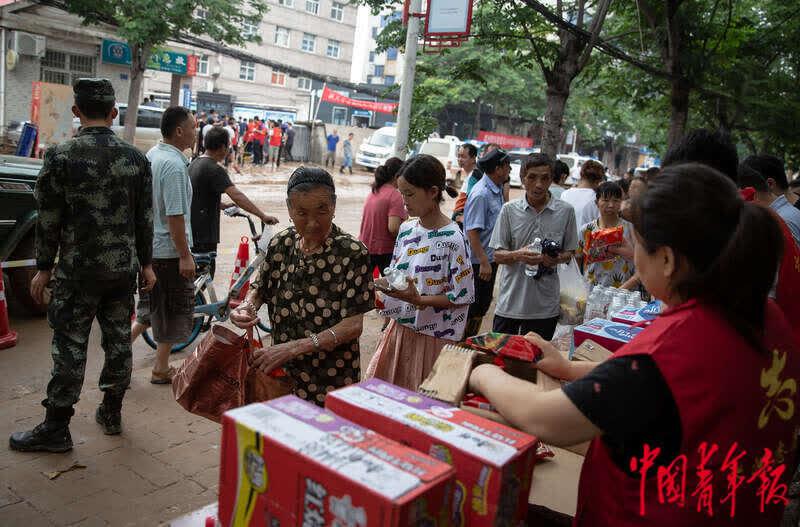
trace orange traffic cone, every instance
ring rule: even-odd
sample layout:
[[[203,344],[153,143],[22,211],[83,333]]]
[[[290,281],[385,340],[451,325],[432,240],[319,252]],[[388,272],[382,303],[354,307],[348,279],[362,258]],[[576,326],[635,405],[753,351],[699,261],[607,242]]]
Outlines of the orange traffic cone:
[[[231,279],[230,285],[231,289],[247,268],[249,264],[249,238],[244,235],[241,239],[235,262],[234,268]],[[249,289],[249,281],[244,284],[237,299],[238,300],[244,299]]]
[[[17,344],[17,333],[11,330],[9,326],[7,304],[4,289],[2,272],[2,268],[0,268],[0,349],[11,348]]]

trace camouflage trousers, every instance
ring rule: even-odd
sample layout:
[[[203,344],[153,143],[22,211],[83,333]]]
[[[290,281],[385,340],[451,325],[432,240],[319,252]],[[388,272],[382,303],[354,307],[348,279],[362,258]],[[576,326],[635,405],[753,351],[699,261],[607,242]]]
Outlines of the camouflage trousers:
[[[88,340],[94,319],[98,321],[102,334],[101,344],[105,354],[104,366],[100,375],[99,384],[100,390],[123,396],[130,382],[132,365],[131,338],[130,330],[135,280],[135,278],[119,280],[76,281],[56,279],[48,312],[48,320],[53,332],[52,348],[53,368],[50,382],[47,387],[47,404],[51,407],[72,407],[79,399],[85,374]]]

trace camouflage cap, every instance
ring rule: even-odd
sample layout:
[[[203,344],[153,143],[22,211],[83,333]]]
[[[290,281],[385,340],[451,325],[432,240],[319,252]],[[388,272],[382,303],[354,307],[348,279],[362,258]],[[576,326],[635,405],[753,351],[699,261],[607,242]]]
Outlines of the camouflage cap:
[[[115,94],[113,86],[108,79],[98,78],[80,78],[75,83],[73,87],[74,95],[76,101],[103,103],[104,102],[115,102]]]

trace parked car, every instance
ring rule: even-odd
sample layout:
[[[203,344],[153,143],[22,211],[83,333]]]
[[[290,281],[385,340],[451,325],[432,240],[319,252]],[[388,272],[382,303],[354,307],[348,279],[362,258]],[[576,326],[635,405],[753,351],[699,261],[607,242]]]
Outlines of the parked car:
[[[583,156],[573,153],[567,154],[558,154],[557,159],[563,162],[568,166],[570,171],[568,177],[567,175],[566,183],[570,185],[575,185],[579,181],[581,168],[584,163],[592,158],[587,156]]]
[[[46,313],[46,306],[35,302],[29,292],[30,282],[36,272],[35,259],[35,224],[38,216],[36,204],[33,194],[35,183],[42,165],[42,160],[14,156],[0,155],[0,261],[10,266],[3,271],[5,293],[11,312],[22,315],[40,315]]]
[[[134,139],[134,145],[141,151],[146,153],[162,139],[160,128],[161,118],[165,110],[163,108],[152,106],[140,106],[138,109],[138,115],[136,131]],[[118,136],[123,137],[125,120],[127,114],[127,103],[117,103],[118,115],[114,120],[111,128]],[[81,123],[78,118],[73,118],[73,127],[76,132]]]
[[[370,170],[373,170],[384,163],[388,159],[394,155],[394,151],[396,139],[396,127],[382,127],[374,132],[366,141],[362,142],[358,149],[356,157],[355,163]]]
[[[429,138],[419,147],[419,154],[427,154],[437,158],[445,168],[448,173],[454,168],[458,168],[457,152],[460,142],[451,140],[444,138]]]
[[[511,160],[511,170],[509,178],[509,183],[511,187],[518,188],[522,188],[521,173],[521,168],[525,158],[531,154],[541,152],[539,147],[531,149],[516,149],[508,151],[508,154]]]

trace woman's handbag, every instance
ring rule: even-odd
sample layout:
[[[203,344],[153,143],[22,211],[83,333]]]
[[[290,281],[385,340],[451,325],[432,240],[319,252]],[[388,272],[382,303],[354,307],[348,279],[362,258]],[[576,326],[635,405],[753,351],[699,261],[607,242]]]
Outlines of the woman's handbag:
[[[293,385],[283,369],[279,368],[267,375],[252,366],[252,349],[260,346],[260,342],[254,341],[250,332],[240,335],[228,328],[219,324],[213,326],[206,334],[193,352],[186,358],[173,379],[172,388],[176,401],[189,412],[220,422],[223,413],[248,403],[264,401],[292,393]]]

